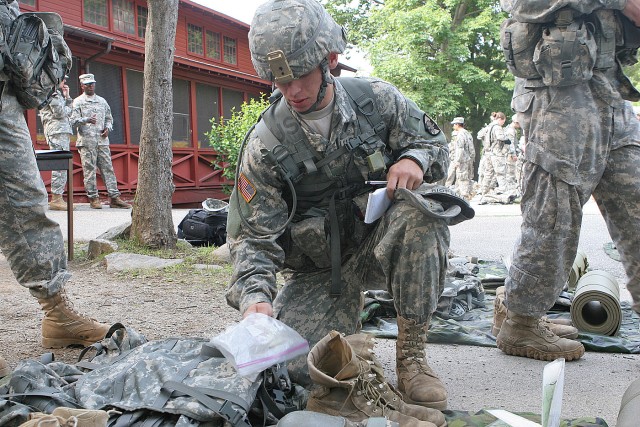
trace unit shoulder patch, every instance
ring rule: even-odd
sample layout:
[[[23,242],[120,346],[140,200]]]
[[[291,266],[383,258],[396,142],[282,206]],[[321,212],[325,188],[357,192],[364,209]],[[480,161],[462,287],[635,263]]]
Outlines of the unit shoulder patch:
[[[430,135],[434,136],[438,135],[441,131],[440,129],[434,120],[430,118],[427,114],[424,114],[423,119],[425,129]]]

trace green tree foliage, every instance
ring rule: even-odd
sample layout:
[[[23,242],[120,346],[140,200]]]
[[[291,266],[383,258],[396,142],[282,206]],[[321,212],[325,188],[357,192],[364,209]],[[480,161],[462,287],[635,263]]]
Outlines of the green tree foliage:
[[[236,167],[241,146],[247,133],[257,121],[261,113],[269,104],[268,100],[263,98],[259,99],[251,98],[248,103],[243,103],[240,110],[232,109],[232,117],[226,120],[222,116],[217,124],[215,118],[211,120],[212,126],[211,131],[207,133],[211,147],[218,153],[217,159],[213,162],[213,166],[217,169],[223,170],[223,177],[231,181],[234,180]]]
[[[511,95],[514,79],[506,70],[499,41],[499,28],[506,15],[495,0],[324,0],[325,5],[336,20],[347,28],[350,42],[367,53],[373,68],[373,75],[391,82],[439,122],[447,125],[454,116],[465,116],[468,129],[477,131],[487,121],[491,111],[502,111],[509,116]]]

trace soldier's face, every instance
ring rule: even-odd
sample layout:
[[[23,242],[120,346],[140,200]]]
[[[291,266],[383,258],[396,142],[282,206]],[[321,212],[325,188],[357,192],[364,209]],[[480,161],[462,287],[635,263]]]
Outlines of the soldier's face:
[[[318,67],[309,73],[299,78],[286,83],[276,83],[276,87],[281,91],[288,104],[297,112],[305,112],[316,102],[319,90],[322,83],[322,70]],[[329,104],[332,98],[333,85],[329,85],[325,97],[317,109],[320,109]]]
[[[91,96],[95,94],[95,83],[89,83],[87,84],[82,84],[81,86],[84,93]]]

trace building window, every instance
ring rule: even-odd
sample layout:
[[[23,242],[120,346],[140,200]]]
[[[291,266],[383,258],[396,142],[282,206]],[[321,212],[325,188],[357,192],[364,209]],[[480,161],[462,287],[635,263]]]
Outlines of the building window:
[[[127,86],[127,93],[130,133],[130,143],[133,145],[139,145],[141,136],[143,107],[143,91],[144,77],[142,72],[134,70],[128,69],[126,70]]]
[[[114,30],[129,34],[135,34],[135,22],[134,5],[133,1],[127,0],[112,0],[112,11]]]
[[[173,122],[172,145],[176,148],[184,148],[192,146],[191,141],[190,109],[189,82],[181,79],[173,79]]]
[[[218,61],[221,59],[220,38],[220,34],[207,30],[206,33],[206,47],[207,45],[206,55],[207,57]]]
[[[109,134],[109,139],[111,144],[126,144],[124,129],[124,108],[122,78],[122,70],[120,66],[113,65],[99,62],[89,62],[89,71],[95,75],[96,83],[95,89],[97,94],[103,97],[109,105],[113,116],[113,129]]]
[[[203,31],[202,27],[191,24],[188,24],[188,51],[199,55],[203,55]]]
[[[84,20],[89,23],[97,25],[103,27],[108,27],[108,21],[107,0],[84,0]]]
[[[237,64],[236,40],[229,37],[224,36],[224,62],[231,64]]]
[[[231,118],[234,110],[239,112],[244,102],[244,96],[243,92],[227,89],[223,89],[222,92],[223,116],[223,120],[227,120]]]
[[[200,83],[196,83],[196,106],[198,138],[198,148],[211,148],[206,133],[211,131],[212,126],[211,122],[213,118],[217,124],[219,121],[220,116],[219,111],[219,88],[205,84]]]
[[[138,32],[138,37],[143,38],[144,40],[146,33],[146,29],[148,17],[148,9],[141,6],[137,6],[137,10],[138,14],[137,16]]]

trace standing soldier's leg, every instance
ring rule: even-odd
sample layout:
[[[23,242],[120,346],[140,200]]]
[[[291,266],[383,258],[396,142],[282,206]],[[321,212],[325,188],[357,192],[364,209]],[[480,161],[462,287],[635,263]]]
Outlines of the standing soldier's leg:
[[[484,195],[492,191],[494,187],[494,185],[496,178],[496,172],[494,169],[493,159],[494,155],[490,153],[486,153],[485,156],[483,175],[481,186],[481,194]]]
[[[100,145],[98,148],[97,164],[107,188],[107,191],[110,198],[110,207],[115,208],[123,208],[127,209],[132,207],[120,198],[120,191],[118,190],[116,177],[112,162],[110,149],[108,145]]]
[[[51,188],[52,198],[48,208],[55,210],[67,210],[67,205],[62,196],[67,182],[67,171],[52,171]],[[47,141],[51,150],[69,150],[70,143],[69,139],[70,135],[65,133],[59,133],[48,136]]]
[[[629,145],[611,151],[605,172],[593,194],[607,225],[610,234],[621,256],[626,273],[629,280],[627,287],[633,299],[633,309],[640,314],[640,203],[640,181],[637,176],[640,168],[640,146]]]
[[[84,187],[90,202],[90,207],[96,209],[101,209],[102,207],[100,203],[97,185],[96,171],[97,167],[97,145],[85,142],[86,145],[78,147],[78,151],[80,155],[82,165],[84,181]]]

